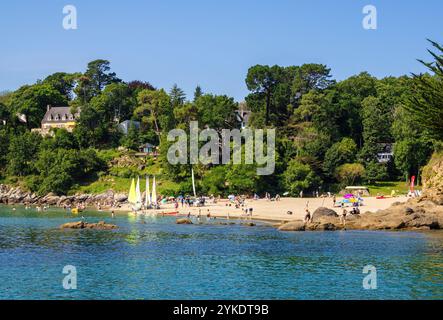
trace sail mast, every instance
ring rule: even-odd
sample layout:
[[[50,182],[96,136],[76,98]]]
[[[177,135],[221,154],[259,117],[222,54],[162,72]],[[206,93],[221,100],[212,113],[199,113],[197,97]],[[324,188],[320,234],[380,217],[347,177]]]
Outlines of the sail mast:
[[[196,191],[195,184],[194,173],[193,168],[191,169],[192,173],[192,182],[194,197],[196,197]]]

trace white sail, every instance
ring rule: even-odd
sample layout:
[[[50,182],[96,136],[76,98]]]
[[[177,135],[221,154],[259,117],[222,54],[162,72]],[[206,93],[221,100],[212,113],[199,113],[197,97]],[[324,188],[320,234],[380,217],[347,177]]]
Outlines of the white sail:
[[[147,176],[146,185],[145,202],[145,207],[147,208],[151,205],[151,201],[150,186],[149,176]]]
[[[196,191],[195,184],[194,173],[193,169],[191,169],[192,171],[192,182],[194,197],[196,197]]]
[[[156,186],[156,180],[154,175],[153,180],[152,192],[152,196],[151,200],[153,205],[157,205],[157,201]]]
[[[138,177],[135,191],[136,197],[136,199],[134,209],[137,211],[141,209],[142,201],[142,199],[140,189],[140,178]]]

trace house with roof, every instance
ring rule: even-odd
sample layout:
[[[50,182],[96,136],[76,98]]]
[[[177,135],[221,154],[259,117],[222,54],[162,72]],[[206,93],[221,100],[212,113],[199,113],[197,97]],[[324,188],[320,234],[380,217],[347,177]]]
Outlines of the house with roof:
[[[76,123],[80,116],[80,109],[77,109],[77,113],[72,113],[71,107],[67,106],[59,107],[53,107],[48,104],[47,110],[41,122],[41,128],[32,130],[33,132],[37,132],[43,135],[50,135],[53,129],[64,129],[68,131],[68,132],[72,132],[76,125]]]
[[[139,146],[139,152],[137,153],[136,154],[137,157],[157,157],[159,154],[159,147],[149,143],[145,143]]]
[[[395,146],[391,143],[383,143],[379,144],[380,148],[380,152],[377,153],[377,159],[379,163],[387,163],[392,160],[394,155],[393,150],[393,146]]]

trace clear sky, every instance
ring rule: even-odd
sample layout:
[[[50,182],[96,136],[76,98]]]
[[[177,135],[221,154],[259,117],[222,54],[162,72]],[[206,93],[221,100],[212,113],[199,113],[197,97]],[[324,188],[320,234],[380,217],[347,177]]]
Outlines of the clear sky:
[[[150,81],[156,87],[169,89],[176,82],[191,97],[196,85],[200,84],[205,92],[230,95],[241,101],[247,93],[244,81],[248,68],[256,64],[299,65],[305,63],[322,63],[331,67],[334,78],[339,80],[365,70],[378,77],[407,74],[424,70],[415,59],[428,58],[426,37],[443,43],[443,20],[441,16],[443,0],[414,1],[406,0],[225,0],[129,0],[124,1],[84,0],[15,0],[0,2],[0,17],[1,42],[0,51],[0,90],[14,90],[24,84],[30,84],[54,72],[63,71],[67,72],[84,71],[87,63],[98,58],[110,60],[114,71],[125,81],[136,80]],[[66,31],[62,28],[63,7],[69,4],[75,5],[78,11],[78,29]],[[375,5],[378,12],[378,30],[363,30],[363,7],[369,4]]]

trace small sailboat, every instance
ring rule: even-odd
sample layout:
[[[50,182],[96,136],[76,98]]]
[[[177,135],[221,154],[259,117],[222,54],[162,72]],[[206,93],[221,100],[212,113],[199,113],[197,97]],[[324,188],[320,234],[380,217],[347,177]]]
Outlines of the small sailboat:
[[[153,179],[152,194],[151,203],[152,201],[152,206],[155,208],[157,208],[158,204],[157,201],[156,184],[156,180],[154,175]]]
[[[128,202],[132,205],[132,209],[135,211],[139,211],[141,209],[142,203],[141,195],[140,190],[140,180],[138,177],[137,184],[135,184],[135,180],[133,178],[132,180],[130,189],[128,197]]]
[[[194,198],[198,197],[196,195],[196,191],[195,182],[194,173],[193,169],[191,169],[192,175],[192,184],[194,196]]]
[[[133,179],[132,179],[130,188],[128,198],[128,202],[132,204],[135,204],[136,200],[135,184],[135,180]]]
[[[152,201],[151,202],[150,185],[149,176],[147,176],[146,179],[146,184],[145,201],[145,207],[146,209],[151,207]]]

